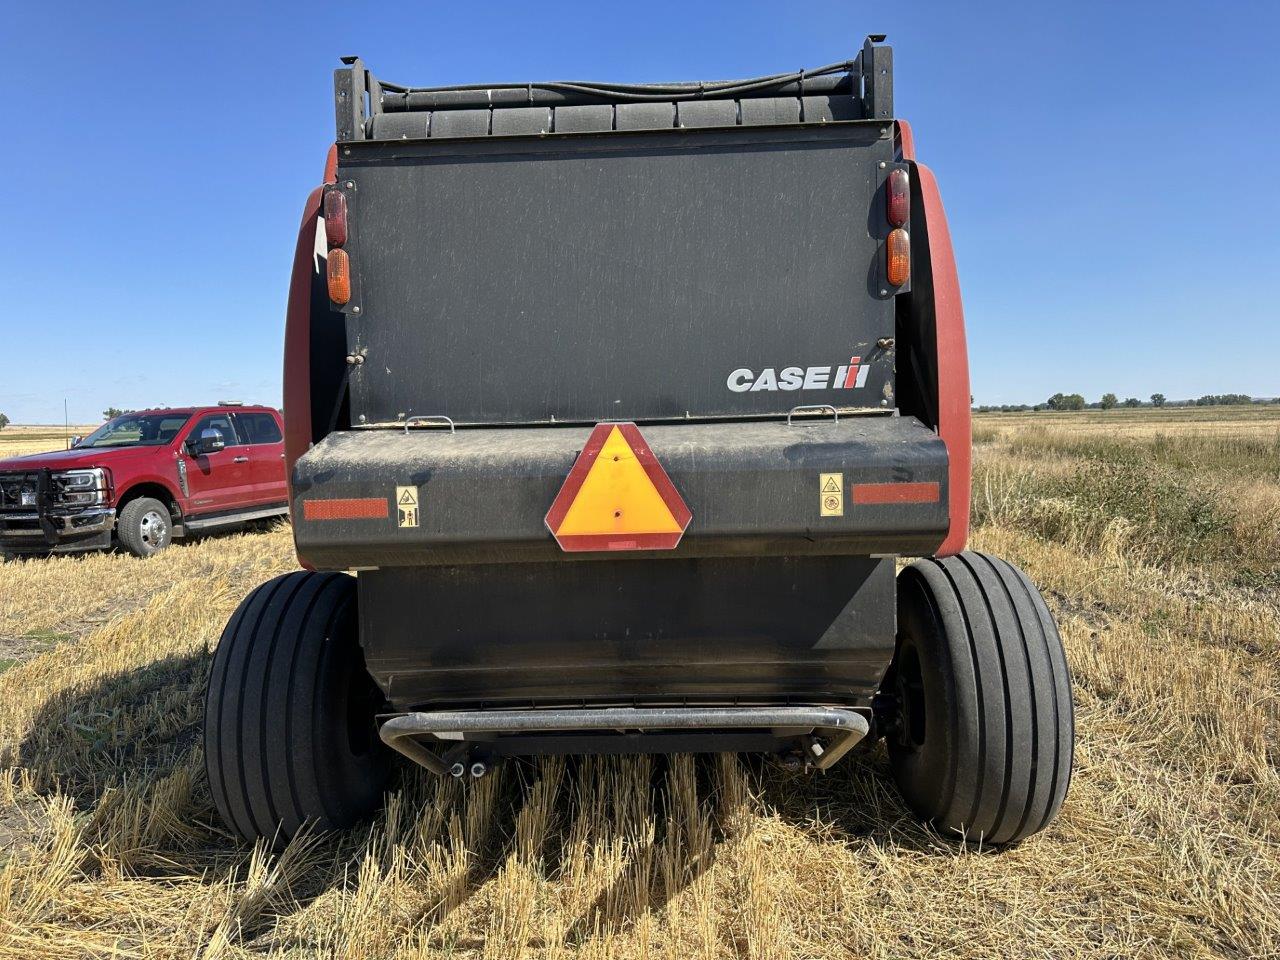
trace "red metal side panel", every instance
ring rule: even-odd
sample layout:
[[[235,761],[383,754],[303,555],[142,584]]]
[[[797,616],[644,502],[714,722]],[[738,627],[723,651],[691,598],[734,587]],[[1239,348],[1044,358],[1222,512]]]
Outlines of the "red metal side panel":
[[[309,353],[312,283],[314,264],[316,232],[323,188],[317,187],[307,199],[296,245],[287,309],[284,352],[283,389],[285,426],[286,472],[291,476],[294,463],[308,448],[312,438]]]
[[[916,161],[913,131],[909,122],[905,120],[896,120],[895,125],[895,137],[896,153],[899,159],[906,161]]]
[[[310,446],[312,437],[310,379],[310,333],[311,303],[316,237],[323,187],[318,187],[308,196],[298,235],[287,306],[284,352],[283,389],[285,432],[285,467],[292,500],[292,478],[294,464]],[[309,570],[313,568],[299,555],[300,564]]]
[[[935,303],[938,392],[938,433],[947,446],[949,458],[949,501],[950,529],[936,556],[956,554],[965,548],[969,526],[971,475],[971,398],[963,311],[955,260],[945,213],[935,177],[925,165],[917,164],[926,223]]]
[[[330,184],[335,183],[337,178],[337,167],[338,161],[336,143],[330,146],[327,154],[324,172],[324,184]]]

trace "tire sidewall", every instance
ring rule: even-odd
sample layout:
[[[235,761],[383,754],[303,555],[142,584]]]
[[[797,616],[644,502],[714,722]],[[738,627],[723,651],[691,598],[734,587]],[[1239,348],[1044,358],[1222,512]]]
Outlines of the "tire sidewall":
[[[317,690],[316,711],[313,721],[315,743],[333,762],[319,765],[320,779],[329,796],[340,798],[344,807],[354,809],[370,808],[378,803],[390,771],[390,756],[377,735],[373,711],[362,709],[366,704],[352,701],[367,687],[377,691],[368,675],[359,639],[354,583],[351,595],[343,604],[333,622],[332,629],[324,639],[316,676]],[[361,726],[363,736],[354,738],[367,749],[359,750],[352,747],[352,724]]]
[[[960,704],[944,619],[925,580],[917,570],[905,571],[899,587],[899,631],[898,650],[895,656],[895,676],[905,648],[912,647],[917,652],[923,689],[924,737],[922,744],[905,745],[898,737],[889,737],[888,748],[898,786],[910,805],[928,818],[943,817],[947,812],[945,800],[953,794],[960,761]]]
[[[172,543],[173,527],[172,517],[168,507],[159,501],[149,497],[140,497],[129,502],[122,510],[118,522],[117,534],[118,538],[127,551],[140,558],[150,557],[165,549]],[[145,540],[142,527],[143,519],[152,512],[163,518],[164,525],[162,536],[157,540]]]

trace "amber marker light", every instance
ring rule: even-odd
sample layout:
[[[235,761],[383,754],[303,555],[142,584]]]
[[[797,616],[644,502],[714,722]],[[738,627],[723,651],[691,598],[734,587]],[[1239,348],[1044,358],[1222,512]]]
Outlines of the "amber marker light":
[[[345,305],[351,297],[350,263],[348,254],[343,249],[334,249],[329,251],[327,262],[327,282],[330,299],[336,304]]]
[[[906,230],[900,227],[893,230],[889,235],[886,245],[886,274],[889,285],[899,287],[906,283],[910,275],[910,245],[909,236]]]

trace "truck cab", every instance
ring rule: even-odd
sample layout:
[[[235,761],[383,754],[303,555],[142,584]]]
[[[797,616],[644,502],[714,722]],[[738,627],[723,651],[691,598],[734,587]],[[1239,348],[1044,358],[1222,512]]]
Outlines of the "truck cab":
[[[179,538],[246,520],[286,515],[287,505],[282,418],[277,409],[226,403],[214,406],[132,411],[111,419],[89,435],[75,438],[67,450],[0,460],[0,549],[13,554],[75,551],[108,548],[115,543],[139,557],[151,556]]]

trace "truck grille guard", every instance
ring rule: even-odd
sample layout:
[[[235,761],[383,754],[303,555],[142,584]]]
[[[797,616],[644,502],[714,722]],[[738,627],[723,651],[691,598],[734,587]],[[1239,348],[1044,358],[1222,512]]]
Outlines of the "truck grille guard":
[[[55,546],[61,533],[90,533],[108,529],[114,517],[114,510],[104,505],[85,507],[69,506],[63,501],[61,485],[54,478],[55,471],[51,467],[18,472],[0,473],[0,521],[29,522],[34,520],[40,532],[0,523],[0,531],[19,537],[41,537],[47,546]],[[23,503],[22,492],[25,487],[34,488],[34,503]]]
[[[56,541],[57,527],[48,515],[51,507],[55,505],[56,487],[52,478],[52,469],[42,468],[37,470],[0,474],[0,516],[23,511],[34,513],[47,544],[52,544]],[[21,499],[24,487],[34,485],[35,504],[24,504]]]
[[[708,733],[748,730],[770,732],[782,739],[792,737],[805,742],[806,763],[822,771],[830,768],[870,732],[868,718],[853,709],[832,707],[756,707],[551,708],[515,710],[413,712],[392,717],[380,726],[379,735],[385,744],[416,763],[437,774],[460,776],[465,769],[459,760],[470,749],[498,737],[591,733],[618,734],[641,734],[689,731]],[[424,737],[458,745],[442,754],[434,753],[418,739]],[[484,774],[483,763],[472,765],[473,777]],[[824,744],[817,739],[819,732],[828,739]]]

